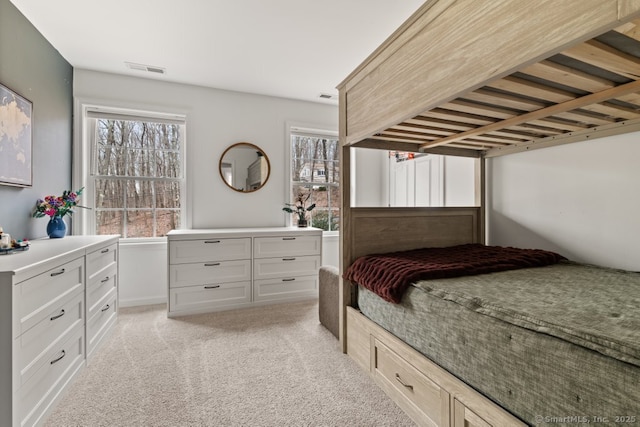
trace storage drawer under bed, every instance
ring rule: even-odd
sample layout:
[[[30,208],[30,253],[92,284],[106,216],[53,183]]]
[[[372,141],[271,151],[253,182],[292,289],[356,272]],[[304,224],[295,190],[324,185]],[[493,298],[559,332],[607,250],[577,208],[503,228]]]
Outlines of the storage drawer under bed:
[[[449,393],[377,339],[373,339],[373,373],[376,380],[392,399],[422,425],[433,426],[449,426]]]

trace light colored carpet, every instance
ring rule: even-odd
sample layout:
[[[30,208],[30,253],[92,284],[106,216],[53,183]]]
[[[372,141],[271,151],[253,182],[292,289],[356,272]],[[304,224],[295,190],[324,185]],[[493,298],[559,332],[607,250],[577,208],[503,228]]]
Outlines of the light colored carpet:
[[[45,427],[155,426],[414,426],[412,422],[349,357],[340,352],[338,341],[318,321],[317,301],[291,303],[171,319],[167,319],[164,305],[122,309],[115,330],[48,419]]]

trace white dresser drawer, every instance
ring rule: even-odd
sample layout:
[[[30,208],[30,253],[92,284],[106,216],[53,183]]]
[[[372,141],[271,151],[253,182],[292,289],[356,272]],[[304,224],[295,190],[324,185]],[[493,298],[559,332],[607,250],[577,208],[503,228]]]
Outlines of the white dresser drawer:
[[[87,320],[87,335],[86,339],[87,347],[87,356],[89,357],[98,344],[105,336],[117,318],[117,291],[113,287],[110,292],[104,296],[101,300],[96,303],[94,313]]]
[[[90,253],[86,256],[86,266],[87,282],[89,283],[93,281],[97,276],[102,275],[104,270],[117,266],[117,243]]]
[[[250,259],[251,255],[251,238],[230,238],[214,239],[172,241],[170,245],[170,264],[206,262],[211,261],[238,260],[241,259]]]
[[[207,262],[201,263],[171,265],[169,269],[170,271],[170,287],[173,288],[197,285],[212,284],[231,282],[247,281],[251,279],[251,260]]]
[[[258,258],[254,260],[254,279],[266,279],[288,277],[313,275],[317,274],[320,267],[321,258],[318,254],[317,256],[296,256],[277,258]]]
[[[74,328],[67,341],[51,349],[46,358],[36,368],[34,375],[20,387],[17,395],[20,398],[16,400],[19,418],[22,426],[31,426],[43,421],[40,419],[65,386],[70,378],[84,365],[84,356],[83,325]]]
[[[102,274],[94,276],[92,282],[87,284],[86,295],[87,313],[88,311],[87,320],[91,319],[96,312],[102,307],[101,303],[105,296],[117,288],[117,265],[112,265],[106,269],[102,270]]]
[[[191,310],[203,310],[208,308],[227,307],[249,303],[251,302],[251,281],[239,282],[176,288],[169,289],[169,297],[170,311],[175,312]]]
[[[282,300],[293,299],[317,296],[318,290],[318,277],[317,276],[292,277],[288,278],[259,280],[254,280],[254,301]]]
[[[20,372],[19,384],[26,382],[33,374],[43,358],[46,358],[53,347],[58,346],[67,339],[71,331],[84,324],[84,295],[80,290],[60,307],[47,313],[47,317],[21,335],[16,342],[16,358]]]
[[[14,320],[18,329],[20,335],[48,316],[51,311],[60,305],[61,301],[65,300],[68,296],[84,289],[84,257],[70,262],[24,281],[16,285],[16,316]]]
[[[311,236],[293,236],[271,237],[256,237],[254,240],[254,257],[259,258],[297,256],[314,255],[320,255],[321,251],[321,235],[315,235]]]

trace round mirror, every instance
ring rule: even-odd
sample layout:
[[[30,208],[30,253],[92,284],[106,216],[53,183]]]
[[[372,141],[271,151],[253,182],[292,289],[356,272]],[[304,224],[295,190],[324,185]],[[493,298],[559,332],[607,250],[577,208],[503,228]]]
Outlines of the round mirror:
[[[269,178],[270,172],[270,163],[264,151],[257,146],[253,144],[245,142],[241,142],[232,145],[225,150],[219,162],[219,172],[224,182],[232,189],[239,192],[253,192],[263,187]]]

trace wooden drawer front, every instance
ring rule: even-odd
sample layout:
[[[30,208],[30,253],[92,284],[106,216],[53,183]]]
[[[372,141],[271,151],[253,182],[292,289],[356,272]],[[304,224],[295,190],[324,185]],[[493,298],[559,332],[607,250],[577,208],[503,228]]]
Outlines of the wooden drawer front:
[[[47,356],[37,368],[33,376],[25,383],[21,387],[16,396],[19,418],[22,426],[31,426],[42,421],[41,418],[69,380],[84,364],[84,354],[83,325],[79,325],[79,327],[75,328],[67,341],[52,349]]]
[[[315,236],[294,236],[272,237],[256,237],[254,240],[254,258],[283,257],[314,255],[319,255],[321,252],[321,235]]]
[[[468,408],[463,404],[456,399],[454,399],[454,427],[492,427],[492,425],[483,419]]]
[[[17,315],[16,324],[19,325],[18,333],[23,333],[47,317],[52,310],[59,306],[66,298],[84,288],[84,258],[80,258],[27,280],[17,285],[16,293]]]
[[[254,279],[264,279],[311,275],[317,275],[320,265],[321,256],[299,256],[295,257],[271,258],[254,259]]]
[[[251,281],[227,283],[176,288],[170,289],[169,302],[171,312],[190,310],[196,310],[248,303],[251,301]]]
[[[251,259],[251,238],[242,238],[220,239],[211,238],[213,239],[184,241],[171,241],[169,245],[170,247],[170,263],[172,264],[230,260]]]
[[[254,280],[254,301],[283,300],[298,298],[317,295],[318,289],[318,276],[305,276],[301,277],[294,277],[278,279]]]
[[[117,293],[115,288],[113,288],[110,293],[104,296],[96,306],[95,314],[87,320],[87,355],[91,354],[94,348],[112,326],[117,317]]]
[[[20,371],[20,384],[24,383],[32,376],[42,360],[50,355],[49,353],[53,347],[58,346],[69,338],[69,334],[79,326],[84,327],[84,295],[80,291],[63,305],[49,312],[47,317],[21,335],[16,342],[17,360]]]
[[[179,264],[170,266],[170,288],[198,285],[232,282],[246,281],[251,279],[251,260],[240,260],[238,261],[229,261],[209,262],[197,264]]]
[[[87,320],[91,319],[102,307],[105,296],[117,288],[117,265],[113,265],[104,270],[103,270],[101,275],[95,276],[92,282],[87,285],[86,295],[87,294],[86,300],[88,313]]]
[[[117,266],[117,244],[114,244],[107,247],[102,248],[91,253],[86,256],[87,282],[92,282],[98,275],[102,275],[104,270]]]
[[[437,384],[431,380],[379,341],[374,339],[375,352],[374,357],[374,375],[376,380],[392,399],[402,407],[418,424],[436,426],[449,425],[449,394]]]

